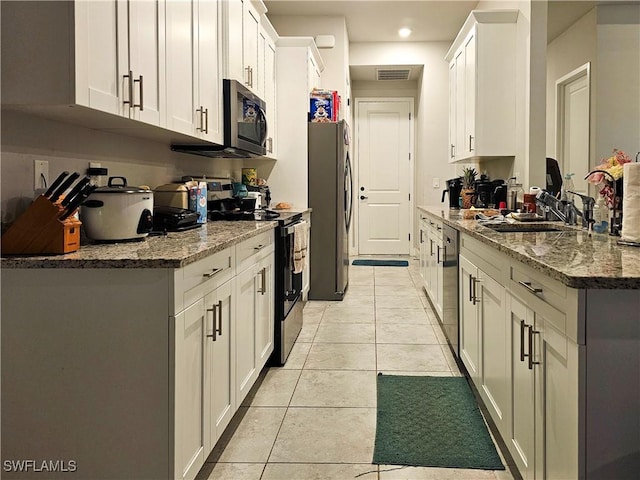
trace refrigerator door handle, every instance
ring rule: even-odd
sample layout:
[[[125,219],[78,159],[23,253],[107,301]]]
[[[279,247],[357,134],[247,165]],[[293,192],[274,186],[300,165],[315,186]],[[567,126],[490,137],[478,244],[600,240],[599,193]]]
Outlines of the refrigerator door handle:
[[[353,211],[352,200],[353,184],[353,180],[351,164],[349,154],[347,150],[346,154],[345,171],[345,212],[346,228],[347,232],[349,232]]]

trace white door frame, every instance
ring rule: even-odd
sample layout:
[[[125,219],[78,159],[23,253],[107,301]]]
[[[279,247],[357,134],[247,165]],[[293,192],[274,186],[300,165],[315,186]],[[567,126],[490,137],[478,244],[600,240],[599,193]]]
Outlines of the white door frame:
[[[565,127],[564,123],[565,97],[565,86],[582,77],[586,77],[589,99],[589,114],[588,150],[589,152],[588,167],[592,167],[592,152],[591,143],[592,139],[591,130],[593,126],[591,120],[592,110],[591,93],[592,95],[590,68],[590,61],[579,67],[555,81],[556,102],[555,129],[555,155],[563,174],[568,172],[565,172],[564,146],[564,133]],[[589,172],[584,172],[585,175]]]
[[[409,145],[410,163],[409,170],[410,174],[409,183],[409,232],[414,232],[413,224],[414,196],[415,160],[416,160],[415,149],[415,120],[414,97],[356,97],[355,101],[354,124],[353,135],[357,136],[360,108],[360,104],[376,102],[380,103],[408,101],[411,115],[409,126],[410,136]],[[359,255],[359,207],[361,202],[357,201],[359,194],[359,164],[360,160],[358,148],[358,141],[355,137],[352,142],[353,146],[353,160],[352,164],[354,181],[353,202],[353,217],[351,225],[352,226],[349,244],[349,252],[350,256],[355,256]],[[409,255],[413,255],[413,249],[414,239],[411,239],[410,244]]]

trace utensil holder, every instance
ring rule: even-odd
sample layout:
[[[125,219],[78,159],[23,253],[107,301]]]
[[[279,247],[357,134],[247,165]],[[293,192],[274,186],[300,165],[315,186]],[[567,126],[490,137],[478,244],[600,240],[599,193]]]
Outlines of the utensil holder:
[[[41,194],[13,224],[1,238],[2,254],[63,254],[77,251],[80,247],[80,230],[81,222],[71,215],[64,220],[58,220],[64,210],[58,203],[54,204]]]

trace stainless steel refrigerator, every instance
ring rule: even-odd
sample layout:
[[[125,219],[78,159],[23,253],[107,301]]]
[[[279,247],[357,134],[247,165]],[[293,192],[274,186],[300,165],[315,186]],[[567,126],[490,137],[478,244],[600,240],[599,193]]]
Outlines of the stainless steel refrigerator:
[[[349,138],[348,125],[343,121],[335,123],[308,123],[308,202],[311,209],[310,262],[310,282],[308,298],[312,300],[343,300],[348,285],[349,269],[348,236],[352,214],[352,173],[348,150]]]

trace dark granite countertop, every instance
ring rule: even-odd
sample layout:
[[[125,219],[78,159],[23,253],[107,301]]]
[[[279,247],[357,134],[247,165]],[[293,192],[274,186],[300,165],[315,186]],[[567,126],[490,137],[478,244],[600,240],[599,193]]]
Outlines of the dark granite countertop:
[[[563,227],[562,231],[504,233],[495,231],[482,225],[475,220],[465,220],[461,218],[459,211],[427,206],[418,206],[419,211],[438,219],[455,228],[553,278],[572,288],[621,289],[640,289],[640,247],[619,245],[615,242],[620,238],[610,236],[606,233],[589,235],[587,231],[577,227]]]
[[[0,268],[180,268],[257,235],[275,228],[277,221],[216,221],[209,222],[201,227],[183,232],[170,232],[166,235],[149,236],[139,241],[112,243],[96,243],[84,245],[76,252],[63,255],[35,256],[21,257],[14,256],[2,258]]]

